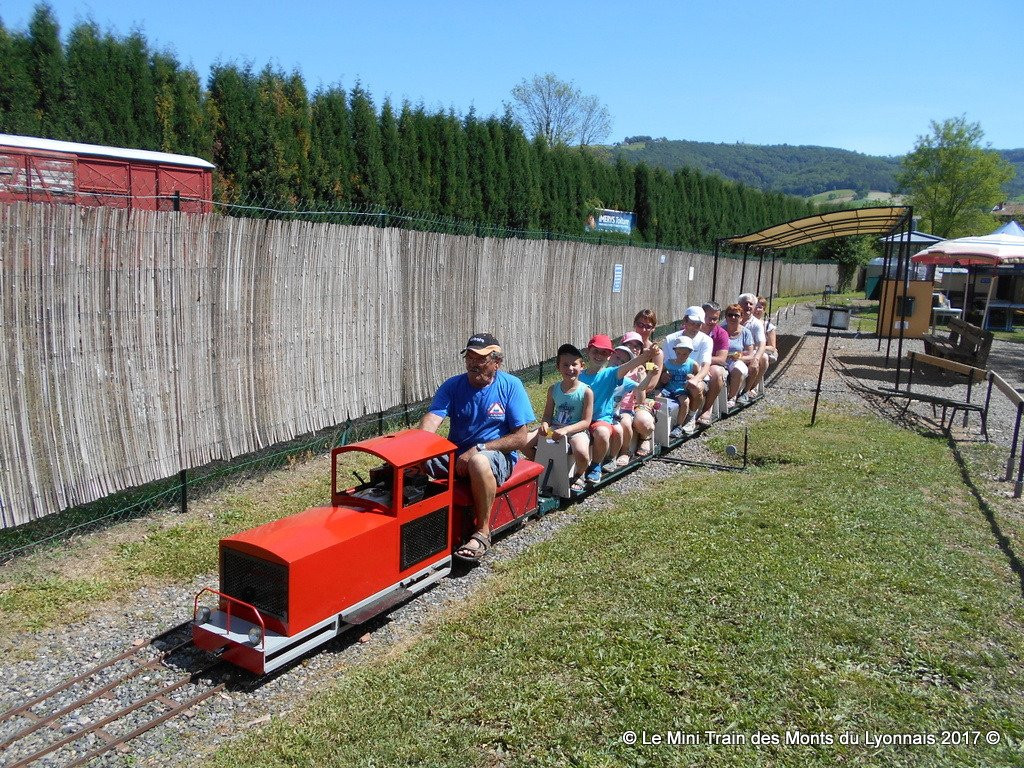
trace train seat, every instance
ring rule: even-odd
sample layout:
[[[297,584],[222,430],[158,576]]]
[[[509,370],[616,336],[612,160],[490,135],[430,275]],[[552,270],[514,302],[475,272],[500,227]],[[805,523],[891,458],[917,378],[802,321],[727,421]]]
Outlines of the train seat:
[[[544,467],[534,462],[521,457],[516,464],[510,477],[496,489],[495,500],[491,510],[491,530],[495,533],[537,510],[539,502],[538,483]],[[469,481],[459,477],[455,482],[453,490],[453,504],[455,508],[463,510],[465,519],[471,520],[473,515],[473,502]],[[462,521],[457,514],[456,519]]]

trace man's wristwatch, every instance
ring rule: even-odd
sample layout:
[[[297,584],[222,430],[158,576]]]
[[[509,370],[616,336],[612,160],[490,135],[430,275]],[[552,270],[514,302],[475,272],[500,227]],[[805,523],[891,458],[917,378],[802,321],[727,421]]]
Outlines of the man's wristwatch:
[[[475,446],[478,452],[482,452],[487,450],[485,443],[477,443],[476,446]]]

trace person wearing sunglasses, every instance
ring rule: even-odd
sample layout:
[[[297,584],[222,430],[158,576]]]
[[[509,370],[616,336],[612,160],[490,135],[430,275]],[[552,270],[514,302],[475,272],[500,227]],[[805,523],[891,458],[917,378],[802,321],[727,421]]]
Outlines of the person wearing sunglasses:
[[[634,391],[637,405],[634,415],[634,429],[640,441],[635,456],[642,457],[649,456],[653,449],[651,439],[655,424],[653,409],[653,399],[648,399],[660,380],[664,365],[664,352],[659,350],[650,361],[651,368],[647,372],[652,375],[645,378],[644,383]],[[651,337],[657,325],[657,315],[652,309],[643,309],[634,316],[634,332],[639,336],[642,343],[641,352],[649,349],[653,343]]]
[[[725,309],[726,325],[726,330],[729,336],[729,349],[727,357],[728,385],[727,396],[727,408],[730,410],[737,406],[737,398],[749,371],[749,367],[754,359],[754,342],[750,330],[741,324],[744,309],[738,304],[732,304]]]

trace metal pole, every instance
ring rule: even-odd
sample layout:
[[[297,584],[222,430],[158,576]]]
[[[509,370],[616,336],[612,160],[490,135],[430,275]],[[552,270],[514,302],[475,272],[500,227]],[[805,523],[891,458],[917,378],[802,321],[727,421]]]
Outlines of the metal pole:
[[[755,294],[760,297],[761,293],[761,284],[762,270],[764,255],[764,250],[759,248],[758,268]]]
[[[777,256],[776,251],[772,250],[772,258],[769,282],[768,302],[767,313],[770,316],[772,309],[772,302],[775,291],[775,268]]]
[[[1019,403],[1017,407],[1017,411],[1010,455],[1007,462],[1005,481],[1009,481],[1012,477],[1013,465],[1017,450],[1019,446],[1018,442],[1019,438],[1022,419],[1024,415],[1024,403]],[[1024,456],[1024,449],[1022,449],[1022,456]]]
[[[719,263],[719,254],[720,240],[716,239],[714,245],[714,259],[711,292],[712,300],[717,300],[716,292],[717,288],[718,271]]]
[[[1024,488],[1024,450],[1022,450],[1020,463],[1018,469],[1013,498],[1021,498],[1022,492],[1022,488]]]
[[[909,297],[910,245],[912,218],[908,222],[903,233],[904,237],[901,243],[902,262],[904,267],[902,317],[900,325],[900,329],[896,370],[896,388],[898,389],[902,360],[903,345],[906,327],[909,321],[906,320]]]
[[[179,473],[179,479],[180,489],[179,493],[180,503],[180,513],[183,514],[187,513],[188,498],[187,489],[187,471],[183,468]]]
[[[876,333],[878,337],[878,342],[876,351],[880,351],[881,347],[883,317],[887,304],[886,281],[891,266],[892,246],[892,233],[885,241],[885,254],[883,258],[883,268],[880,280],[879,301],[879,310],[876,322]],[[888,355],[887,353],[886,364],[888,368]]]
[[[825,364],[835,308],[830,307],[828,321],[819,372],[812,414],[811,426],[814,426],[816,419],[816,415],[823,376]]]
[[[740,286],[740,293],[745,292],[745,279],[748,255],[750,244],[744,246],[743,260],[742,262]]]

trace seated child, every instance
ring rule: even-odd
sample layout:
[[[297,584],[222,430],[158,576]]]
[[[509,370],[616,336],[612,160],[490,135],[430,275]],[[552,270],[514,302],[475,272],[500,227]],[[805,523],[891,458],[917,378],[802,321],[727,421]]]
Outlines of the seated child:
[[[616,468],[624,466],[628,463],[633,434],[632,424],[636,402],[637,387],[645,377],[646,372],[643,367],[638,367],[627,374],[613,391],[613,401],[615,405],[613,415],[613,422],[621,431],[621,445],[615,463]],[[632,360],[635,355],[628,346],[620,345],[615,348],[610,359],[610,366],[617,367]]]
[[[672,431],[670,436],[674,439],[682,437],[685,431],[683,426],[688,422],[690,400],[687,385],[690,377],[700,369],[699,363],[689,357],[693,349],[693,341],[689,337],[681,336],[676,342],[673,359],[665,359],[665,370],[668,380],[662,392],[663,396],[675,401],[679,404],[676,418],[676,426]]]
[[[568,437],[575,465],[573,491],[582,492],[585,488],[584,474],[587,468],[589,453],[589,442],[588,431],[593,417],[594,394],[590,387],[578,380],[583,369],[582,352],[572,344],[563,344],[557,350],[557,368],[562,377],[561,382],[557,382],[549,388],[540,428],[531,432],[524,453],[531,461],[535,456],[538,439]]]
[[[578,378],[594,390],[594,417],[590,427],[592,442],[591,461],[586,473],[586,481],[590,483],[600,482],[602,475],[602,464],[608,455],[617,456],[622,440],[622,426],[614,423],[614,390],[629,372],[653,359],[660,351],[660,346],[654,344],[636,357],[616,367],[607,367],[614,350],[610,338],[604,334],[597,334],[590,339],[587,348],[589,366]],[[613,463],[609,471],[616,467]]]
[[[661,368],[653,362],[649,362],[642,368],[635,369],[628,375],[638,381],[639,385],[633,393],[634,406],[629,426],[632,432],[631,436],[625,435],[627,425],[623,425],[623,443],[620,449],[620,457],[624,454],[628,458],[632,448],[632,439],[634,435],[637,441],[636,456],[642,458],[650,455],[652,448],[652,440],[655,423],[655,403],[652,396],[648,398],[649,393],[656,393]],[[621,345],[627,347],[635,358],[644,350],[644,338],[633,330],[624,334],[621,340]]]

